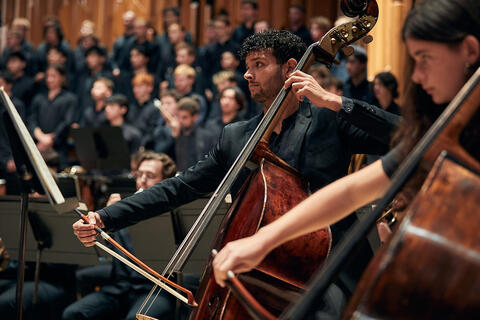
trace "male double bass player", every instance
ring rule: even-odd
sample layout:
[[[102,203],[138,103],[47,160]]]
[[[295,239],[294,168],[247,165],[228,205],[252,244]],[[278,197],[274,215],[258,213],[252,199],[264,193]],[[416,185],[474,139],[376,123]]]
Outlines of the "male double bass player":
[[[396,116],[358,101],[343,98],[327,92],[314,82],[313,78],[299,71],[293,71],[306,49],[305,45],[301,39],[286,31],[268,31],[263,33],[253,35],[246,39],[242,46],[240,54],[245,61],[247,70],[244,76],[248,82],[251,95],[253,99],[264,104],[264,110],[267,110],[288,79],[287,85],[291,85],[297,99],[291,99],[281,121],[274,130],[269,143],[270,149],[277,155],[299,171],[308,181],[312,192],[347,174],[350,156],[355,153],[381,154],[387,152],[390,129],[396,122]],[[149,189],[96,212],[88,213],[90,224],[85,224],[80,220],[73,225],[74,233],[85,246],[93,246],[96,236],[94,223],[107,230],[116,230],[173,209],[214,191],[232,164],[261,119],[261,114],[249,120],[235,123],[225,127],[218,142],[205,158],[176,177],[165,180]],[[337,296],[327,303],[326,308],[337,314],[341,313],[342,292],[337,288],[333,288],[331,293]],[[332,227],[334,240],[346,229],[341,223],[340,228]],[[243,181],[246,175],[243,171],[232,189],[236,189]]]

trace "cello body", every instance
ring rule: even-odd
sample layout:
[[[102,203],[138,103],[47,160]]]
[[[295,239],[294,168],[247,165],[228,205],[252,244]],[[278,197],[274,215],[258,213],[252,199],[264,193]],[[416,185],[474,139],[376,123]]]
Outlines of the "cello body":
[[[480,130],[480,68],[472,77],[432,127],[434,134],[428,135],[434,138],[418,166],[429,173],[417,195],[409,207],[403,220],[388,242],[377,253],[365,272],[344,314],[344,319],[355,318],[384,318],[415,319],[437,318],[458,319],[478,319],[480,312],[480,220],[478,216],[480,205]]]
[[[244,184],[232,206],[225,216],[213,244],[213,248],[221,248],[228,242],[252,235],[262,226],[270,223],[295,206],[309,195],[306,181],[292,168],[283,163],[276,164],[262,157],[259,161],[259,165]],[[256,269],[242,276],[241,280],[258,301],[274,314],[280,314],[285,307],[299,296],[304,284],[312,274],[326,258],[331,246],[331,237],[329,227],[289,242],[270,253]],[[210,257],[204,270],[197,296],[199,307],[193,311],[190,319],[251,319],[237,298],[233,296],[230,290],[219,287],[215,281],[211,264],[214,258]]]
[[[478,216],[480,205],[480,176],[470,171],[465,167],[446,157],[440,157],[392,238],[378,253],[367,269],[358,286],[355,294],[346,311],[344,318],[364,318],[431,319],[435,318],[464,319],[478,318],[480,311],[480,235],[478,231],[480,227]]]

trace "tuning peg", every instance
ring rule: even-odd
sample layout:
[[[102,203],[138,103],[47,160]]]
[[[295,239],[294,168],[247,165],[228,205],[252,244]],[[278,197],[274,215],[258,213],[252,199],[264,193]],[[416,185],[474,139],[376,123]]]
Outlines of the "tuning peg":
[[[373,37],[372,35],[369,35],[365,36],[362,40],[365,44],[367,44],[373,41]]]
[[[342,49],[343,53],[347,56],[349,56],[353,54],[354,52],[354,48],[352,46],[348,46],[343,48]]]

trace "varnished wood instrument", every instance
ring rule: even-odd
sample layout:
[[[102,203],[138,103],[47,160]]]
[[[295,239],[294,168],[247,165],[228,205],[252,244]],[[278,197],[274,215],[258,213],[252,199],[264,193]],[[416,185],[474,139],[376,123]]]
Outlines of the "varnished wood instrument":
[[[478,272],[470,273],[468,283],[461,279],[467,270],[478,270],[479,238],[476,231],[471,232],[469,228],[479,223],[473,208],[478,208],[478,174],[480,170],[479,136],[478,131],[480,120],[480,67],[459,92],[402,163],[392,178],[392,184],[380,201],[376,210],[354,229],[350,238],[343,241],[336,255],[332,256],[328,264],[318,275],[310,288],[309,293],[289,312],[285,315],[285,319],[303,319],[311,304],[322,295],[348,255],[375,224],[383,209],[412,177],[418,168],[429,170],[430,174],[417,197],[408,210],[406,217],[393,237],[388,248],[382,249],[383,255],[375,257],[361,281],[357,292],[347,312],[346,317],[360,318],[364,317],[385,318],[398,316],[404,318],[445,316],[451,317],[455,314],[469,316],[479,312],[480,300],[477,289],[479,281]],[[419,257],[418,249],[423,248],[421,255],[427,255],[427,243],[433,252],[430,262],[440,262],[435,267],[441,274],[425,265],[414,271],[419,273],[413,276],[412,267],[420,262],[417,258],[401,260],[409,255]],[[406,285],[396,289],[388,288],[393,291],[399,291],[399,295],[392,302],[390,291],[388,295],[384,286],[394,284]],[[457,269],[446,264],[453,255],[457,257],[464,256]],[[411,314],[400,308],[405,306],[405,300],[415,304]],[[466,297],[461,302],[453,298],[450,291],[458,288],[457,294]],[[410,299],[412,294],[422,298],[421,302],[422,306]],[[472,213],[470,220],[459,221],[466,215],[465,210]],[[378,302],[382,293],[386,299],[381,306]],[[419,277],[420,269],[427,268],[427,272]],[[468,190],[459,194],[458,190],[467,186]],[[411,275],[415,282],[409,284],[407,279]],[[436,222],[437,218],[445,221],[441,225]],[[447,160],[445,154],[457,160]],[[454,247],[458,247],[459,251],[450,252]],[[464,232],[460,238],[455,232]],[[451,219],[458,214],[459,220]],[[462,284],[467,285],[462,292]],[[443,266],[440,260],[446,259]],[[469,173],[465,172],[465,168],[470,169]],[[445,193],[450,188],[450,194]],[[412,237],[416,232],[418,237]]]

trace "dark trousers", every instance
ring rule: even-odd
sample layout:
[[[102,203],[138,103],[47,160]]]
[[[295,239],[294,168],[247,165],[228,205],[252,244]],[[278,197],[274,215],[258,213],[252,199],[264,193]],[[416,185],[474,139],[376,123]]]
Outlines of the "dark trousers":
[[[88,267],[77,270],[75,276],[76,276],[77,292],[82,296],[84,296],[94,291],[95,291],[95,287],[100,286],[100,287],[111,283],[112,263],[105,263],[100,265],[92,266]]]
[[[100,319],[117,319],[134,320],[137,312],[149,292],[142,290],[132,290],[116,295],[100,291],[89,294],[66,308],[63,313],[62,319],[67,320],[74,320],[87,319],[91,320]],[[174,311],[174,303],[169,294],[162,291],[158,296],[152,305],[149,311],[146,315],[159,319],[172,319]]]
[[[23,295],[23,320],[50,320],[61,319],[62,310],[74,299],[70,292],[66,292],[65,288],[59,285],[52,284],[44,281],[39,281],[38,296],[38,300],[37,304],[33,305],[34,286],[34,282],[29,281],[24,284]],[[0,293],[0,319],[15,319],[17,311],[16,302],[16,286],[14,282],[13,284]]]

